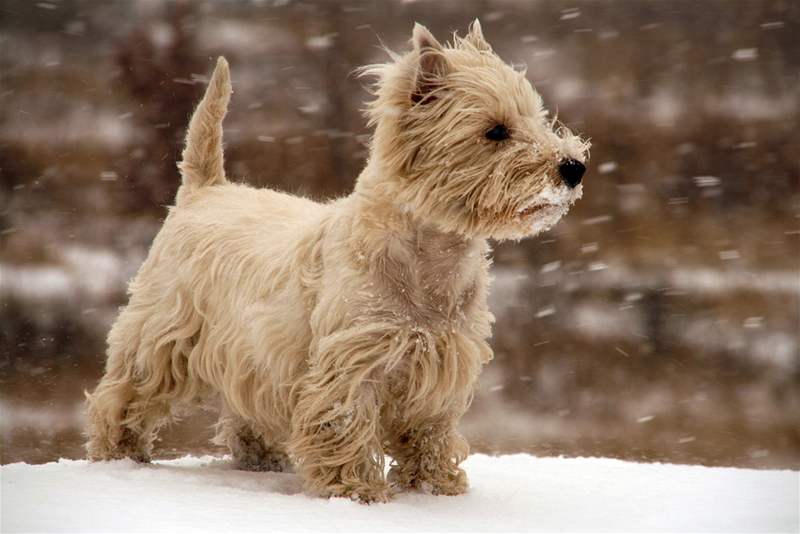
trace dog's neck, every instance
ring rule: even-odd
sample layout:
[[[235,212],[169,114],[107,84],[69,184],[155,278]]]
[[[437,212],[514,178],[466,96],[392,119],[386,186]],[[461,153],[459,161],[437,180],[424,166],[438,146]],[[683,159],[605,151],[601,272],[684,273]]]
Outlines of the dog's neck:
[[[417,250],[423,254],[449,249],[469,249],[476,245],[482,245],[486,243],[485,239],[470,237],[438,228],[434,221],[429,221],[413,211],[410,207],[399,204],[388,185],[406,179],[401,177],[389,177],[386,170],[370,161],[359,177],[352,197],[356,204],[355,212],[361,220],[394,234],[395,237],[417,241]],[[452,260],[458,262],[461,258],[456,254]]]
[[[438,310],[446,314],[457,312],[482,283],[488,245],[485,239],[466,237],[456,233],[442,231],[434,223],[426,221],[396,202],[383,188],[380,177],[363,175],[375,171],[368,165],[359,179],[356,189],[349,200],[354,203],[354,219],[350,239],[358,257],[363,258],[363,265],[372,270],[390,289],[409,301],[409,306],[419,312]]]

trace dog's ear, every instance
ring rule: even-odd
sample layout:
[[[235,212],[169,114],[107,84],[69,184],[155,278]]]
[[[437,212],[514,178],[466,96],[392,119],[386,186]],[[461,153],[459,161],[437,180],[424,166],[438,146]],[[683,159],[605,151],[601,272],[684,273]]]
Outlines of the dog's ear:
[[[417,60],[415,72],[415,81],[411,96],[412,103],[426,103],[435,99],[433,92],[438,88],[442,86],[442,82],[448,71],[448,65],[443,46],[439,43],[429,30],[417,22],[414,27],[412,39]]]
[[[491,45],[485,40],[479,20],[476,18],[471,24],[467,34],[465,40],[471,44],[477,49],[483,51],[491,51]]]

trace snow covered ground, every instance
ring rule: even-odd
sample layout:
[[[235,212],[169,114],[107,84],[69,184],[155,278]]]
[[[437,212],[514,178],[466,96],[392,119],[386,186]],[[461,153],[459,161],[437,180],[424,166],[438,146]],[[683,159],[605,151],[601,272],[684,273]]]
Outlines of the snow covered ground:
[[[457,497],[438,497],[422,494],[402,494],[389,504],[366,506],[342,499],[324,500],[303,495],[298,477],[292,474],[250,473],[233,470],[227,460],[210,457],[189,457],[142,466],[125,460],[101,465],[69,460],[41,465],[13,464],[2,466],[1,532],[42,531],[81,532],[104,531],[146,532],[227,531],[564,531],[580,532],[637,531],[766,531],[799,532],[798,471],[771,471],[658,464],[640,464],[608,459],[537,458],[526,455],[492,457],[474,454],[464,463],[473,484],[468,495]]]

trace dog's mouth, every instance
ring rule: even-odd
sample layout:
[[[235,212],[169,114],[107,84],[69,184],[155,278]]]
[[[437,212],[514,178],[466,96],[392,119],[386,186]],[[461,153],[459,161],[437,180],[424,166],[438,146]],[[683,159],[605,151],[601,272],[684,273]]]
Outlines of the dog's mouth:
[[[554,208],[558,207],[554,204],[548,203],[541,203],[521,208],[517,211],[517,217],[521,219],[526,219],[539,213],[549,208]]]
[[[547,217],[559,213],[563,215],[575,201],[582,196],[582,188],[580,185],[574,189],[570,189],[563,187],[549,187],[540,192],[536,195],[520,205],[516,212],[517,218],[521,220],[525,220],[540,216]]]
[[[526,235],[536,235],[549,229],[557,223],[569,210],[574,203],[583,194],[581,185],[573,189],[556,186],[551,186],[545,188],[519,205],[515,214],[515,222],[526,229]]]

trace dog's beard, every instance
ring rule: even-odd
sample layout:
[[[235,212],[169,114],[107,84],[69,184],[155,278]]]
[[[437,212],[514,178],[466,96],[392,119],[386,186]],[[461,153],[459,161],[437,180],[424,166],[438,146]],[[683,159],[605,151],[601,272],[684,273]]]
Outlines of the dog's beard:
[[[549,185],[523,204],[517,211],[518,216],[522,219],[530,235],[536,235],[550,229],[568,212],[570,208],[582,195],[582,183],[572,190],[565,185]]]

